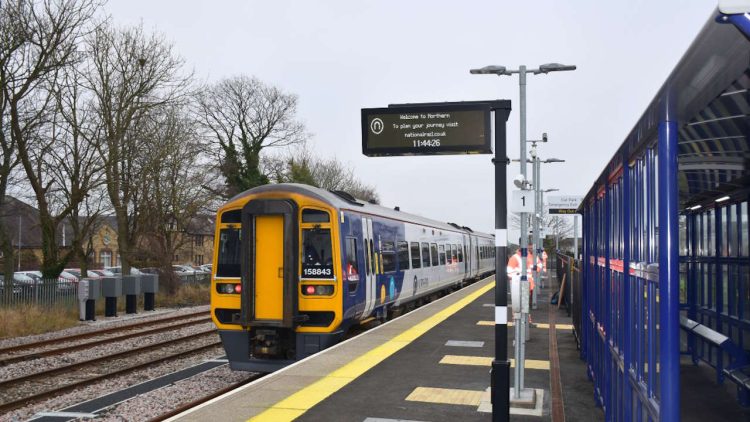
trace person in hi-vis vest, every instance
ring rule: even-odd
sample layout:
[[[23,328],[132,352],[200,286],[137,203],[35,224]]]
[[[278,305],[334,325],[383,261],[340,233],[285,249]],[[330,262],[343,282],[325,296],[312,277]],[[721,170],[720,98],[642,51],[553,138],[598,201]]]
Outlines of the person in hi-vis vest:
[[[509,258],[507,266],[507,274],[509,278],[516,277],[520,277],[521,273],[521,264],[522,260],[521,255],[521,249],[519,248],[514,255]],[[527,261],[526,270],[527,280],[529,281],[530,293],[529,298],[533,297],[533,292],[535,285],[533,274],[534,268],[534,262],[533,245],[529,243],[527,251]],[[538,269],[541,270],[541,265],[540,261],[537,261]]]

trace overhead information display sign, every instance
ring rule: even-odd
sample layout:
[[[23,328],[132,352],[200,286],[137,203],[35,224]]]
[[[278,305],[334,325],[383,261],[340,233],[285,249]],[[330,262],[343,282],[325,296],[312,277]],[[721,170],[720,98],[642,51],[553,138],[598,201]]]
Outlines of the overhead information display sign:
[[[490,108],[489,104],[472,104],[470,105],[435,105],[361,109],[361,114],[363,154],[367,156],[430,155],[443,154],[491,154]]]
[[[575,214],[583,198],[582,196],[572,195],[559,195],[553,196],[551,195],[546,197],[547,201],[548,211],[549,214]]]

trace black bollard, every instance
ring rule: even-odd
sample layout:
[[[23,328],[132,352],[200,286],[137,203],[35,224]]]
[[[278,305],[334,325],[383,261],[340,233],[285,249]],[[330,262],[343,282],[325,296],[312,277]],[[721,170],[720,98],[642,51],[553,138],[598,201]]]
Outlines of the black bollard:
[[[144,293],[144,310],[147,311],[154,311],[155,309],[155,293],[151,293],[148,292]]]
[[[86,300],[85,309],[85,319],[88,321],[94,321],[96,320],[95,313],[95,300],[89,299],[90,300]]]
[[[117,317],[117,297],[105,297],[105,317]]]
[[[136,307],[137,303],[137,295],[126,295],[126,313],[129,314],[133,314],[137,313]]]

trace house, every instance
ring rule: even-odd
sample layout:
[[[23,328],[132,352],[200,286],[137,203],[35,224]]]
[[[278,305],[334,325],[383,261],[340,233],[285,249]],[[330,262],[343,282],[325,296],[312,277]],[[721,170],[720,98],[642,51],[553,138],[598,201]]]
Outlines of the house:
[[[20,251],[21,261],[15,267],[21,270],[38,270],[42,261],[42,241],[40,225],[39,212],[35,207],[13,197],[6,196],[4,205],[0,209],[0,218],[2,218],[9,233],[14,251]],[[200,265],[212,262],[215,217],[211,215],[201,215],[191,218],[184,228],[177,228],[179,247],[173,258],[173,264],[185,264]],[[99,268],[120,265],[120,257],[118,249],[117,219],[111,215],[99,217],[92,232],[84,244],[90,250],[88,262],[90,268]],[[70,248],[73,237],[73,231],[69,221],[65,221],[58,226],[59,234],[57,238],[58,247],[65,250]],[[74,258],[69,262],[68,267],[76,267],[81,265]],[[18,253],[14,253],[14,261],[18,260]],[[4,259],[0,256],[0,262]]]

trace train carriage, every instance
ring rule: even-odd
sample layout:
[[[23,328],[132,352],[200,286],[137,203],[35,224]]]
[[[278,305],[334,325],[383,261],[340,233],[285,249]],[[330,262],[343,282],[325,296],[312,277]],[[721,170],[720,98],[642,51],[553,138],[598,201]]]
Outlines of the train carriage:
[[[494,237],[454,224],[447,224],[361,201],[343,192],[332,192],[299,184],[277,184],[254,188],[233,198],[218,211],[212,280],[211,309],[232,369],[270,372],[338,343],[351,326],[375,319],[383,320],[447,289],[455,288],[494,271]]]

